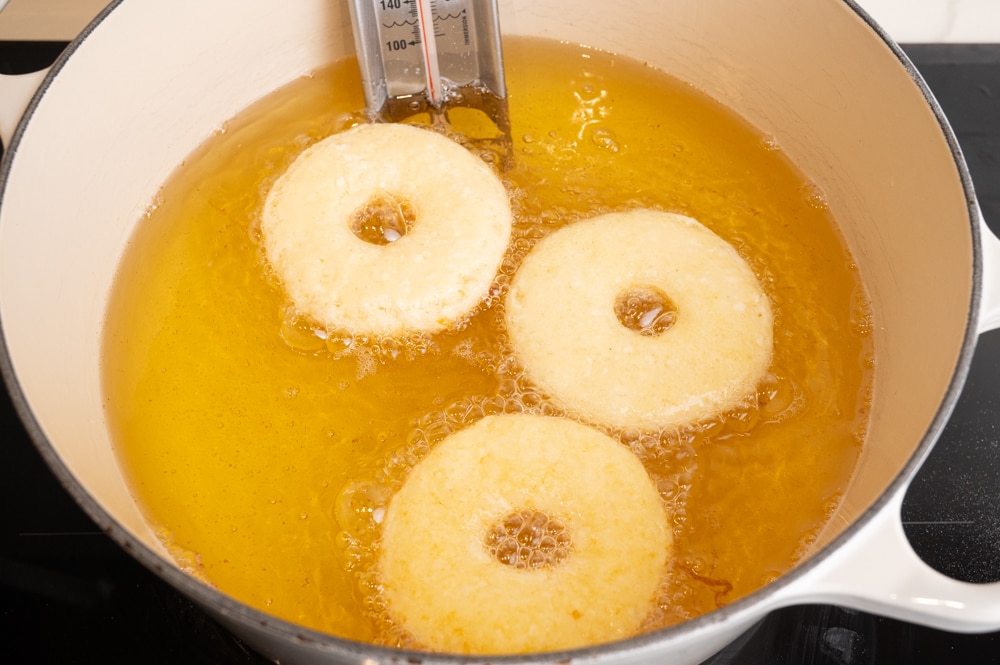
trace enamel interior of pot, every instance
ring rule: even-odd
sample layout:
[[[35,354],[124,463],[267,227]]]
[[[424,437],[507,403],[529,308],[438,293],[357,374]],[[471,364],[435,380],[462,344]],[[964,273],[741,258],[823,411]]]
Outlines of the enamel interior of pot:
[[[500,4],[504,32],[562,39],[632,56],[687,80],[736,110],[768,134],[821,186],[859,264],[876,312],[877,374],[870,437],[856,476],[826,536],[832,537],[866,510],[913,456],[945,397],[965,341],[972,284],[972,240],[965,196],[953,157],[936,118],[894,54],[848,5],[837,2],[691,0],[667,3],[621,2],[611,14],[604,2],[509,0]],[[178,3],[126,3],[114,9],[61,69],[25,129],[7,177],[0,220],[0,313],[13,369],[30,409],[51,447],[42,451],[60,462],[95,503],[88,507],[105,524],[104,511],[153,551],[164,552],[132,501],[118,469],[103,422],[98,353],[106,297],[127,237],[173,168],[228,117],[288,80],[354,51],[346,6],[319,0],[277,5],[267,0],[193,1]]]

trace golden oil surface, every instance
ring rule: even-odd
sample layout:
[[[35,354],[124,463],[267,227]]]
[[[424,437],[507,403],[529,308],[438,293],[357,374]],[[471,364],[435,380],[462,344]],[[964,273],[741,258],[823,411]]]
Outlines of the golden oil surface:
[[[285,297],[265,265],[256,224],[268,187],[307,145],[361,121],[362,97],[354,61],[339,63],[281,89],[236,117],[178,168],[137,230],[120,268],[107,316],[103,354],[107,412],[117,452],[138,502],[182,565],[226,593],[275,615],[347,638],[404,645],[408,639],[386,614],[374,574],[378,521],[393,491],[427,450],[449,433],[493,412],[549,412],[545,398],[523,378],[503,338],[502,294],[518,262],[536,241],[560,226],[606,211],[650,207],[691,215],[735,246],[755,271],[775,311],[775,352],[771,371],[747,406],[707,422],[656,433],[610,431],[639,455],[659,488],[673,523],[676,550],[647,629],[665,626],[717,608],[751,592],[793,567],[825,524],[848,482],[864,439],[873,359],[868,306],[859,277],[820,192],[788,161],[776,143],[688,85],[627,58],[544,41],[510,38],[505,44],[513,143],[504,177],[516,214],[514,237],[493,294],[474,317],[449,333],[406,340],[357,340],[333,331],[324,339],[290,314]],[[454,113],[455,124],[473,133],[482,129],[470,113]]]

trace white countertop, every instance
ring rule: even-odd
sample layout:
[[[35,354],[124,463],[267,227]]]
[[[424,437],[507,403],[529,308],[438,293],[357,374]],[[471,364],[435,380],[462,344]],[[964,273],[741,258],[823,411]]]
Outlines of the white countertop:
[[[951,42],[980,43],[1000,42],[1000,0],[856,0],[897,42],[906,43],[933,42]]]
[[[904,43],[923,42],[1000,42],[1000,0],[856,0],[896,41]],[[70,40],[107,4],[107,0],[11,0],[6,8],[0,11],[0,40]]]

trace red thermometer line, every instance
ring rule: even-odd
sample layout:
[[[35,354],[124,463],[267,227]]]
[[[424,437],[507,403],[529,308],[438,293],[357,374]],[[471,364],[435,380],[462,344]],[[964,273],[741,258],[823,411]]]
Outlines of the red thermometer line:
[[[433,13],[432,0],[417,0],[423,57],[424,61],[429,98],[432,105],[439,106],[443,100],[441,80],[435,34]]]

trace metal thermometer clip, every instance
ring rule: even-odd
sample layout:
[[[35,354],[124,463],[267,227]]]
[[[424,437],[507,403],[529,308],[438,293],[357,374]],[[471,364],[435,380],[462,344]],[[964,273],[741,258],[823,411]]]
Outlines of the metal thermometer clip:
[[[496,0],[352,0],[350,4],[357,53],[363,81],[368,112],[374,118],[389,121],[399,121],[418,113],[428,112],[437,121],[443,121],[447,109],[460,106],[480,109],[489,116],[503,133],[509,132],[509,123]]]

